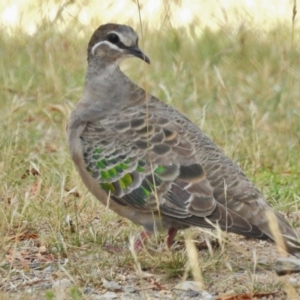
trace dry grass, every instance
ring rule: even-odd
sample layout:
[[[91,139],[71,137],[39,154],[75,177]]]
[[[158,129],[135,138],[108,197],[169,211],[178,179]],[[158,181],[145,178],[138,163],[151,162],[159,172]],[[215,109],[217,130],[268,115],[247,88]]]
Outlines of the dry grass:
[[[71,299],[90,298],[81,294],[85,287],[92,287],[100,291],[104,291],[101,279],[114,280],[121,274],[128,276],[138,271],[154,274],[157,280],[167,288],[198,271],[197,267],[190,270],[187,253],[182,243],[184,238],[182,233],[178,235],[178,242],[173,251],[168,251],[165,246],[163,236],[154,237],[149,243],[147,249],[133,257],[130,252],[122,254],[110,254],[102,248],[105,243],[121,246],[127,245],[131,236],[137,234],[140,228],[106,210],[90,195],[82,184],[71,162],[66,146],[65,129],[69,114],[82,93],[84,78],[86,45],[94,28],[83,26],[75,21],[65,30],[57,30],[55,24],[43,23],[31,37],[17,27],[11,35],[4,32],[0,37],[0,79],[1,118],[0,125],[0,178],[2,183],[0,187],[0,258],[1,298],[6,299],[15,298],[13,285],[32,277],[32,263],[42,270],[50,264],[54,265],[55,269],[50,278],[43,278],[42,282],[49,282],[64,278],[72,279],[73,285],[67,297]],[[162,30],[149,29],[145,24],[142,47],[152,61],[149,67],[136,60],[128,60],[122,67],[130,77],[160,99],[175,106],[204,130],[229,156],[238,162],[276,208],[288,214],[296,226],[300,192],[299,150],[300,132],[300,88],[299,31],[295,31],[292,44],[292,27],[283,23],[265,31],[245,26],[237,29],[224,22],[216,32],[193,23],[185,29],[175,29],[166,25]],[[237,292],[278,292],[276,299],[285,299],[284,291],[296,292],[287,281],[279,278],[272,272],[260,266],[259,262],[276,259],[276,247],[270,244],[247,240],[230,235],[223,235],[218,232],[204,234],[200,229],[193,229],[191,235],[196,240],[219,238],[221,245],[216,249],[198,252],[202,276],[197,277],[209,291],[218,293],[233,290]],[[51,299],[55,298],[55,291],[43,286],[36,297]],[[20,286],[18,295],[24,299],[32,299],[26,293],[27,286]],[[140,276],[136,284],[142,288],[148,286],[148,281]]]

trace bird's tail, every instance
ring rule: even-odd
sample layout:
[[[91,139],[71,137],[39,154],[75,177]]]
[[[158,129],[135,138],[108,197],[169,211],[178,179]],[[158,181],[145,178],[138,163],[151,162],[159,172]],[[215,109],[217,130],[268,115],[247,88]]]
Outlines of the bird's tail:
[[[274,212],[270,210],[271,211],[267,211],[268,227],[269,230],[263,232],[266,234],[273,240],[280,249],[284,249],[289,253],[295,256],[300,258],[300,236],[296,232],[284,219],[279,213]]]

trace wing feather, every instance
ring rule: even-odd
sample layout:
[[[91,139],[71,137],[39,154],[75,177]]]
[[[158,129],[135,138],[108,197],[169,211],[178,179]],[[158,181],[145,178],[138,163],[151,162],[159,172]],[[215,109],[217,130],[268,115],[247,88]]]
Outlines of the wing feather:
[[[159,114],[154,106],[153,111],[145,108],[134,111],[129,108],[127,112],[117,116],[111,116],[107,119],[89,123],[81,138],[84,151],[84,156],[87,169],[93,177],[99,181],[99,185],[117,202],[135,209],[151,213],[160,211],[161,215],[174,220],[181,219],[179,223],[210,227],[212,223],[216,223],[223,229],[231,231],[253,231],[249,222],[232,211],[216,201],[216,193],[219,198],[222,190],[215,182],[216,189],[213,188],[214,180],[209,181],[204,166],[198,156],[197,149],[194,143],[196,130],[189,131],[185,126],[187,119],[177,118],[166,118],[163,109]],[[222,166],[218,163],[218,154],[213,154],[211,160],[217,161],[210,169],[215,173],[219,171]]]

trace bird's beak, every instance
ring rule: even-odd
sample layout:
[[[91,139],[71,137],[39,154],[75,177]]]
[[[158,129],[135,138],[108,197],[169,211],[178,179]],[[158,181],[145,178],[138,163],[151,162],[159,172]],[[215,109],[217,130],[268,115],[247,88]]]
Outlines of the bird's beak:
[[[139,58],[145,61],[146,63],[150,64],[150,61],[148,57],[142,52],[138,46],[136,46],[128,48],[128,50],[130,54]]]

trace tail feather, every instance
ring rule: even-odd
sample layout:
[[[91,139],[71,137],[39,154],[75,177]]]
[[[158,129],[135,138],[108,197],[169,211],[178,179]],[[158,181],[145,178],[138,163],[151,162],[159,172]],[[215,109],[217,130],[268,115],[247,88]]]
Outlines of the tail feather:
[[[295,256],[300,258],[300,238],[294,229],[284,220],[283,216],[278,213],[271,210],[267,210],[266,213],[266,221],[264,225],[260,229],[272,239],[276,243],[279,248],[283,248],[285,250],[289,253]]]
[[[285,250],[289,253],[295,256],[300,258],[300,237],[294,229],[278,214],[276,214],[278,222],[278,225],[282,234],[282,235],[284,242]],[[277,238],[273,239],[276,243],[276,239]]]
[[[264,240],[270,238],[280,248],[297,257],[300,258],[300,238],[295,231],[284,219],[280,214],[275,212],[269,208],[265,208],[251,220],[247,220],[240,215],[228,209],[225,215],[225,209],[222,205],[218,205],[214,213],[206,218],[200,218],[196,216],[180,219],[176,219],[176,223],[181,223],[188,225],[197,226],[207,228],[215,228],[214,223],[222,229],[222,230],[242,235],[247,237]],[[225,220],[230,217],[229,223]]]
[[[287,252],[299,258],[300,258],[300,241],[298,237],[289,236],[285,235],[283,235],[285,242],[285,247]]]

